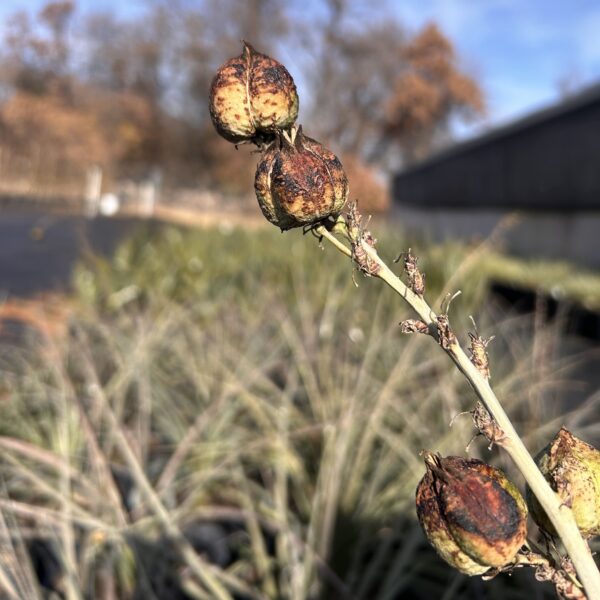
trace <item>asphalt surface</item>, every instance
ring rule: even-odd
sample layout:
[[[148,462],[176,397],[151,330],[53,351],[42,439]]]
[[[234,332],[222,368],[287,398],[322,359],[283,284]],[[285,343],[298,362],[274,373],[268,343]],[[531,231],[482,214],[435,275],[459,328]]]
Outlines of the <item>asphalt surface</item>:
[[[102,218],[87,219],[81,216],[44,214],[39,212],[15,212],[0,209],[0,298],[30,297],[40,293],[65,291],[69,289],[72,270],[77,261],[82,258],[87,250],[91,250],[102,255],[110,255],[122,239],[140,225],[140,220],[133,218]]]

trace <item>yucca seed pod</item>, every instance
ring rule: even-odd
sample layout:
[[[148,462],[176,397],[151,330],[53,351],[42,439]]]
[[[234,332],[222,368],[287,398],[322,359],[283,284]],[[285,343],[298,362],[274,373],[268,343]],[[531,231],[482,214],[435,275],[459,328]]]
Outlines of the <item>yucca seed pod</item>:
[[[284,230],[312,224],[330,216],[339,214],[347,200],[349,191],[348,181],[342,165],[336,156],[317,141],[304,135],[300,127],[296,130],[292,129],[290,136],[282,134],[277,142],[267,149],[257,168],[255,180],[255,191],[262,212],[269,221]]]
[[[478,460],[451,456],[444,458],[426,451],[424,457],[427,470],[417,488],[416,501],[418,518],[427,538],[444,560],[461,572],[471,576],[483,574],[491,568],[500,568],[511,562],[525,541],[526,537],[527,505],[515,485],[507,479],[502,471]]]
[[[218,71],[211,85],[209,106],[212,120],[218,133],[230,142],[237,143],[253,140],[261,134],[273,134],[279,130],[291,127],[295,122],[298,114],[299,102],[295,84],[287,69],[277,61],[268,56],[258,52],[249,44],[244,41],[244,49],[241,55],[226,62]]]
[[[554,438],[535,458],[537,464],[546,479],[559,496],[561,502],[571,507],[576,523],[583,536],[588,537],[600,534],[600,451],[571,434],[566,428],[562,427]],[[526,499],[533,518],[540,528],[552,536],[556,536],[555,529],[533,493],[527,488]]]

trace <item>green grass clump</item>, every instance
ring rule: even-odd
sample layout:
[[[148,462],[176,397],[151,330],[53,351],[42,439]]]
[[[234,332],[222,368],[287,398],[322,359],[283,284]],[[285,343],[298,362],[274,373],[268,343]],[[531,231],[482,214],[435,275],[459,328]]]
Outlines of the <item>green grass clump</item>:
[[[66,338],[48,344],[0,348],[2,419],[0,426],[2,492],[0,530],[11,550],[0,555],[0,584],[10,598],[42,597],[30,557],[32,539],[46,539],[63,567],[53,585],[69,598],[98,597],[103,588],[119,598],[361,598],[365,599],[481,597],[480,585],[451,572],[432,552],[414,518],[414,489],[424,470],[418,451],[427,447],[445,454],[462,454],[473,433],[468,415],[447,426],[456,413],[472,408],[475,397],[428,336],[401,336],[397,322],[408,316],[389,290],[357,274],[358,290],[352,280],[350,262],[297,232],[207,230],[190,232],[170,228],[144,232],[121,247],[112,262],[96,259],[78,269],[75,279],[82,310],[73,316]],[[534,340],[528,319],[510,319],[493,326],[498,338],[491,348],[494,385],[526,442],[535,448],[561,424],[576,424],[597,409],[598,398],[567,413],[551,387],[566,377],[567,364],[554,362],[541,369],[531,344],[548,345],[557,331],[539,330]],[[450,311],[457,321],[474,312],[485,334],[490,316],[482,307],[486,286],[463,248],[448,246],[440,262],[435,249],[419,251],[431,298],[443,293],[442,285],[458,271],[451,285],[464,290]],[[485,583],[486,598],[529,598],[536,583],[528,572]],[[403,244],[388,235],[381,242],[384,254],[393,255]],[[483,442],[473,446],[472,454],[491,458]],[[545,399],[543,429],[539,424],[539,398]]]
[[[533,291],[581,306],[591,311],[600,312],[600,274],[583,269],[567,262],[561,262],[537,260],[525,261],[497,253],[490,253],[485,264],[486,275],[490,279],[512,287]]]
[[[314,302],[323,302],[332,284],[342,289],[348,281],[350,269],[349,260],[325,254],[322,249],[297,230],[283,235],[272,227],[249,230],[224,226],[199,230],[192,230],[154,224],[140,229],[132,238],[121,244],[112,260],[92,255],[76,269],[74,276],[75,289],[83,304],[105,312],[117,311],[128,306],[144,307],[159,306],[166,301],[194,305],[198,314],[210,318],[216,302],[234,302],[242,311],[259,286],[277,290],[281,299],[293,304],[299,272],[306,275],[301,283],[307,286]],[[496,283],[545,295],[593,310],[600,310],[600,275],[565,262],[520,259],[499,253],[485,243],[473,248],[457,242],[432,245],[408,240],[401,234],[383,226],[379,244],[381,254],[391,259],[412,245],[418,249],[419,265],[426,274],[427,294],[430,299],[438,299],[438,305],[446,293],[460,288],[462,295],[457,318],[478,310],[486,297],[491,284]],[[378,293],[376,286],[366,286],[359,297],[350,288],[340,304],[352,303],[352,313],[365,298],[368,305]],[[398,311],[398,303],[390,292],[389,306]],[[402,272],[401,259],[396,270]]]
[[[251,230],[227,227],[193,230],[171,227],[145,227],[120,246],[112,260],[91,256],[75,270],[74,279],[76,293],[84,306],[93,307],[103,313],[116,313],[134,308],[155,310],[172,301],[192,309],[198,318],[211,319],[220,303],[230,303],[237,312],[255,311],[257,296],[262,299],[274,293],[286,306],[297,307],[298,292],[305,294],[316,309],[322,310],[331,299],[331,290],[336,289],[336,304],[353,323],[358,318],[363,325],[368,326],[375,302],[381,302],[382,319],[390,319],[393,323],[405,310],[391,292],[381,295],[379,286],[368,285],[357,272],[353,279],[351,262],[326,250],[309,234],[304,235],[298,230],[288,232],[284,235],[274,228]],[[447,244],[442,247],[429,247],[419,253],[419,264],[427,273],[427,294],[434,299],[447,291],[445,287],[450,279],[454,290],[460,287],[462,294],[460,315],[475,311],[484,298],[490,280],[480,275],[480,260],[474,260],[456,277],[457,266],[463,264],[468,253],[463,245]],[[397,234],[388,231],[379,242],[382,252],[392,257],[398,256],[409,244]],[[397,271],[402,272],[402,261],[397,264]],[[354,289],[358,284],[361,288],[358,295]]]

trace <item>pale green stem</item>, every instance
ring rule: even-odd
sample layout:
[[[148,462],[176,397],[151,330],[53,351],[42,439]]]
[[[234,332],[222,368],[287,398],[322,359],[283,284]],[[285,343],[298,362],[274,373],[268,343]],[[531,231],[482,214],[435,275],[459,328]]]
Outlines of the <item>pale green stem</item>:
[[[506,450],[550,519],[563,543],[566,551],[571,559],[589,600],[600,600],[600,574],[587,544],[582,537],[577,526],[571,510],[561,502],[541,473],[519,436],[487,380],[473,364],[458,342],[453,342],[445,350],[471,385],[476,394],[505,435],[498,444]],[[361,244],[371,261],[377,264],[379,268],[373,276],[381,279],[405,300],[428,326],[433,336],[438,338],[436,314],[424,299],[416,294],[400,279],[391,270],[382,260],[375,249],[365,242]],[[346,256],[352,258],[352,251],[339,240],[322,224],[314,228],[317,234],[331,243]]]

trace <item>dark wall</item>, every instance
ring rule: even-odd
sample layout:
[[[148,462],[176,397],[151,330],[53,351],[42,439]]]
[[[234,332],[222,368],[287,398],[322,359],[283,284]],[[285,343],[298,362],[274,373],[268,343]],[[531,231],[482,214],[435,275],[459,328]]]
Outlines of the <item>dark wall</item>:
[[[524,209],[529,210],[585,210],[600,209],[600,95],[596,99],[545,119],[529,119],[475,140],[457,146],[397,176],[394,180],[394,200],[401,204],[422,206]]]

